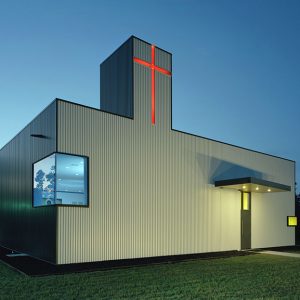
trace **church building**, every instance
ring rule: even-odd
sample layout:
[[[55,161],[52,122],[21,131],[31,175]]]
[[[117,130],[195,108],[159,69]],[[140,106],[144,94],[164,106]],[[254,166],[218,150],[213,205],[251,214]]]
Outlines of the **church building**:
[[[0,245],[55,264],[62,264],[171,256],[291,245],[295,245],[295,161],[289,160],[183,132],[172,128],[172,54],[162,49],[132,36],[101,64],[100,73],[101,108],[97,109],[57,98],[0,150]]]

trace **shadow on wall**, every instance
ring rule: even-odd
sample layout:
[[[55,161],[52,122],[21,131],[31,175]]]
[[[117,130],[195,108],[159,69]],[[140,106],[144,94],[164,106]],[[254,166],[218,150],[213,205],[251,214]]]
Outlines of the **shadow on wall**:
[[[204,178],[208,176],[209,184],[214,184],[215,181],[222,180],[238,178],[253,177],[260,179],[265,179],[268,177],[267,174],[261,172],[253,169],[248,168],[238,164],[223,160],[213,157],[201,154],[197,154],[197,161],[199,166],[203,173],[207,170],[207,174],[203,174]]]

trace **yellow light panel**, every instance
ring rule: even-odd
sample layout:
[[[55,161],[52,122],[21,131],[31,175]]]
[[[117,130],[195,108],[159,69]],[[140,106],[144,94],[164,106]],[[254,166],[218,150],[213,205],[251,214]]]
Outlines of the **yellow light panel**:
[[[245,210],[249,210],[249,202],[250,194],[248,193],[243,193],[242,209]]]
[[[297,217],[295,216],[288,216],[288,226],[293,226],[293,227],[297,226]]]

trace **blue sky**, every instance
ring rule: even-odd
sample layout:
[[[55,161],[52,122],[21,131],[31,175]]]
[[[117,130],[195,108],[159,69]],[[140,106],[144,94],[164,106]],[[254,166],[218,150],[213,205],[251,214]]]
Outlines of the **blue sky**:
[[[300,0],[257,0],[197,1],[187,0],[133,1],[51,0],[28,1],[1,0],[0,6],[0,148],[4,145],[56,97],[78,102],[90,106],[99,107],[99,64],[114,50],[131,35],[135,35],[173,53],[173,126],[177,129],[294,160],[300,162],[299,130],[300,90]],[[300,186],[300,168],[297,167],[297,180]]]

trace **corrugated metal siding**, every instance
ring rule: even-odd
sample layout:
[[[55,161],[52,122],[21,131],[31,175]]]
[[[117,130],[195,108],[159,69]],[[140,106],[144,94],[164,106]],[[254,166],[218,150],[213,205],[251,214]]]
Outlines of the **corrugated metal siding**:
[[[134,65],[134,93],[135,121],[139,123],[146,124],[145,128],[148,128],[148,124],[151,124],[151,69],[137,63],[136,63]],[[171,130],[171,77],[157,72],[155,74],[155,102],[156,126],[149,129],[162,130]],[[145,59],[145,57],[151,60],[151,45],[140,40],[134,38],[134,52],[137,57]],[[171,71],[171,55],[163,50],[157,49],[156,51],[156,55],[159,59],[159,65]],[[162,55],[158,56],[157,53]]]
[[[0,151],[0,244],[5,247],[31,255],[51,262],[55,262],[56,250],[56,208],[52,207],[36,208],[32,208],[32,163],[49,154],[56,150],[56,104],[54,102],[40,114],[13,139],[5,146]],[[35,138],[29,137],[33,133],[46,135],[47,139]]]
[[[133,86],[132,77],[133,53],[133,42],[131,38],[123,44],[120,48],[101,64],[100,69],[100,105],[101,109],[112,113],[131,118],[133,118]]]
[[[134,49],[133,55],[148,62],[151,62],[151,46],[150,44],[139,39],[133,37],[133,51]],[[155,65],[159,66],[170,71],[172,70],[172,66],[171,59],[172,59],[171,54],[161,49],[156,47],[155,50]]]
[[[90,156],[90,208],[59,208],[58,255],[58,263],[66,263],[164,255],[240,249],[240,192],[216,189],[209,181],[213,176],[215,169],[224,162],[255,169],[267,175],[266,179],[292,185],[291,175],[292,163],[274,158],[173,131],[160,132],[149,124],[143,126],[133,121],[61,102],[59,116],[62,136],[59,140],[60,151]],[[276,244],[288,245],[293,243],[293,231],[285,226],[277,225],[278,217],[285,221],[287,213],[293,214],[292,193],[282,193],[277,195],[266,195],[276,201],[279,196],[283,204],[277,212],[277,219],[268,213],[270,202],[263,202],[263,215],[258,224],[259,228],[253,228],[253,245],[260,245],[266,239],[269,247]],[[276,237],[270,237],[269,231],[263,226],[264,221],[277,229]],[[253,195],[253,216],[257,213],[257,204],[261,204],[257,195]]]
[[[156,65],[169,71],[172,71],[172,67],[171,60],[172,59],[171,54],[167,52],[162,50],[163,49],[156,48],[155,55],[155,63]]]
[[[294,166],[291,162],[171,130],[171,78],[160,74],[156,75],[156,98],[157,122],[154,127],[151,123],[151,83],[150,73],[145,67],[134,64],[134,99],[135,119],[131,120],[64,102],[59,102],[58,119],[59,128],[58,145],[59,151],[89,156],[90,160],[90,208],[59,207],[58,216],[58,263],[82,262],[217,251],[240,249],[240,193],[236,191],[218,189],[213,186],[214,178],[222,172],[242,168],[255,171],[267,179],[294,186],[293,170]],[[279,228],[271,215],[266,214],[267,219],[260,219],[259,225],[266,221],[277,228],[279,236],[268,238],[269,232],[263,227],[253,228],[254,242],[256,246],[266,238],[270,246],[277,243],[284,245],[292,244],[294,231],[284,226]],[[280,200],[286,204],[277,213],[277,217],[286,220],[286,216],[294,207],[292,192],[280,194]],[[253,196],[253,214],[257,214],[258,209],[268,211],[269,202],[265,201],[262,208],[258,208],[259,197]],[[138,40],[135,44],[134,53],[146,49]]]
[[[151,62],[151,49],[150,44],[143,41],[139,39],[133,37],[133,56],[136,57],[137,57],[148,62]]]

